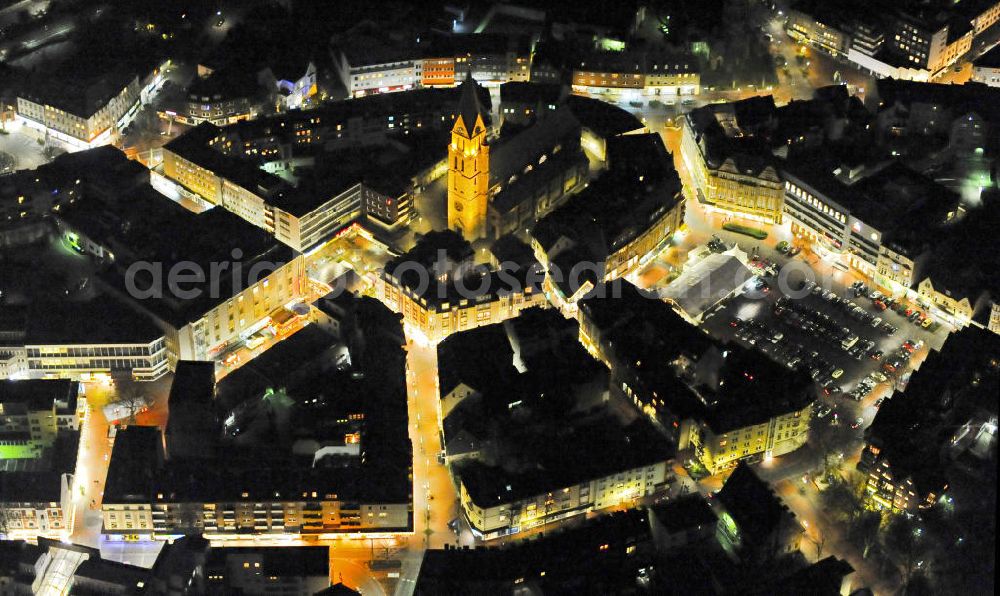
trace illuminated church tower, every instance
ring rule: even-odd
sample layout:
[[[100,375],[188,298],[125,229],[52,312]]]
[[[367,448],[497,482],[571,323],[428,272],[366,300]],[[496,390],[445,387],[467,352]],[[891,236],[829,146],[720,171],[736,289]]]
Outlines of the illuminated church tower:
[[[479,86],[469,74],[461,86],[458,113],[453,126],[449,151],[448,194],[448,228],[458,232],[466,239],[472,241],[486,236],[487,205],[489,184],[489,147],[486,142],[486,113],[479,100]]]

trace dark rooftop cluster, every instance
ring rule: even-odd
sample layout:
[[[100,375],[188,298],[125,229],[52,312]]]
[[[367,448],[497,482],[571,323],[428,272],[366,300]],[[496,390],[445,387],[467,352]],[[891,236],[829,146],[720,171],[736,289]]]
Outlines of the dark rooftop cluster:
[[[589,334],[606,351],[616,375],[632,380],[648,395],[663,404],[659,409],[661,415],[674,420],[693,418],[704,421],[717,434],[760,423],[775,416],[801,410],[815,398],[811,380],[802,372],[791,372],[763,354],[738,345],[719,342],[688,323],[664,302],[645,295],[628,283],[622,285],[619,297],[594,297],[583,300],[579,305]]]
[[[158,429],[135,427],[120,431],[107,478],[106,499],[128,502],[149,502],[159,493],[169,501],[188,500],[200,502],[270,498],[277,494],[289,496],[314,491],[347,500],[406,501],[411,490],[408,478],[412,455],[407,433],[403,341],[400,320],[366,297],[356,303],[345,328],[349,329],[352,370],[341,370],[330,351],[335,342],[313,325],[281,342],[219,383],[217,390],[195,363],[182,363],[170,397],[180,400],[176,409],[172,403],[165,454]],[[349,434],[358,434],[364,456],[333,461],[314,457],[315,448],[296,453],[294,440],[311,439],[321,446]]]
[[[445,397],[461,384],[474,390],[478,395],[465,398],[444,418],[445,441],[452,456],[474,447],[481,455],[474,461],[461,462],[457,471],[474,502],[485,505],[497,501],[523,498],[618,471],[661,462],[671,455],[665,437],[646,420],[623,421],[602,406],[607,388],[607,372],[578,344],[576,326],[553,311],[530,309],[517,319],[453,335],[438,345],[441,394]]]
[[[495,594],[508,593],[519,587],[538,590],[544,593],[565,593],[588,594],[615,593],[634,585],[639,568],[652,562],[650,526],[646,511],[632,510],[602,516],[584,525],[505,548],[492,548],[429,550],[425,556],[416,589],[416,594],[437,595],[467,593]]]
[[[442,309],[468,301],[485,301],[494,296],[508,295],[513,293],[539,291],[543,277],[538,263],[533,261],[529,263],[508,261],[499,263],[504,267],[498,268],[473,263],[474,252],[470,243],[453,230],[430,231],[420,238],[411,250],[388,261],[383,268],[384,275],[390,278],[405,291],[409,292],[424,304],[429,304]]]
[[[956,437],[956,430],[980,410],[996,415],[997,397],[1000,393],[1000,339],[992,332],[976,327],[969,327],[952,335],[946,342],[940,353],[932,353],[908,382],[904,391],[884,401],[866,435],[868,443],[861,459],[866,463],[869,458],[888,461],[896,478],[912,478],[921,495],[940,491],[947,483],[946,461],[943,450]]]
[[[568,288],[572,276],[568,274],[580,263],[602,263],[611,255],[648,230],[651,223],[662,217],[682,200],[680,180],[660,136],[656,134],[614,136],[607,140],[608,169],[564,205],[538,222],[531,232],[532,237],[549,256],[550,261],[564,273],[561,280],[566,296],[572,295],[577,288]],[[552,252],[556,247],[566,244],[566,248]],[[596,284],[599,280],[595,277],[589,281]]]

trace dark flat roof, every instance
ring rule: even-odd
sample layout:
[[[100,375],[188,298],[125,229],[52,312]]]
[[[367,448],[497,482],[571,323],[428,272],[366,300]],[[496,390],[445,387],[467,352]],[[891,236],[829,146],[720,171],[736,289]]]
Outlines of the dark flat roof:
[[[636,116],[626,110],[598,99],[575,95],[570,95],[565,102],[583,127],[592,131],[599,137],[605,138],[641,130],[646,126]]]
[[[566,91],[566,87],[560,84],[552,83],[539,83],[512,81],[500,85],[500,102],[558,104]]]
[[[513,365],[514,352],[502,325],[488,325],[459,333],[451,334],[437,345],[438,361],[438,372],[440,395],[445,396],[461,383],[481,391],[489,384],[513,378],[517,372]]]
[[[186,300],[177,299],[166,287],[161,295],[134,301],[135,306],[179,328],[203,316],[206,312],[252,285],[255,280],[250,274],[256,264],[273,266],[253,271],[254,275],[267,274],[294,258],[294,250],[280,243],[263,230],[219,207],[197,214],[162,196],[147,185],[128,195],[108,200],[93,199],[75,202],[59,212],[59,220],[103,246],[114,249],[115,259],[113,266],[99,274],[103,282],[123,297],[130,296],[125,285],[126,273],[133,264],[142,262],[156,264],[165,286],[171,269],[180,263],[196,264],[204,272],[203,281],[185,282],[183,289],[200,289],[199,296]],[[154,270],[142,266],[134,275],[135,288],[146,289],[153,285]],[[213,264],[238,262],[242,263],[242,277],[234,280],[232,265],[214,280],[210,279]]]
[[[56,401],[71,401],[75,404],[79,389],[79,382],[66,379],[46,379],[44,380],[0,380],[0,403],[9,408],[13,403],[24,403],[29,410],[52,409]]]
[[[202,102],[206,96],[209,102],[239,98],[264,98],[264,90],[257,80],[257,73],[253,71],[247,71],[241,68],[224,67],[203,78],[196,78],[188,88],[188,97],[190,102]]]
[[[158,430],[132,426],[119,432],[111,458],[106,489],[106,502],[150,502],[157,493],[163,493],[167,502],[273,500],[276,492],[284,496],[316,491],[321,496],[334,493],[342,501],[406,503],[413,488],[408,474],[412,461],[412,447],[407,434],[405,363],[400,319],[372,298],[358,298],[356,312],[356,328],[362,337],[352,355],[352,365],[361,377],[334,370],[332,363],[307,360],[316,345],[316,334],[327,335],[316,326],[307,326],[219,382],[218,408],[237,408],[253,394],[241,392],[228,396],[229,386],[245,380],[259,389],[274,387],[276,393],[293,397],[303,403],[283,404],[296,431],[307,426],[302,417],[291,418],[304,404],[305,397],[319,397],[322,403],[309,405],[310,425],[337,424],[344,410],[341,402],[350,402],[364,417],[359,422],[365,456],[340,467],[313,461],[313,456],[294,455],[288,437],[256,436],[248,443],[239,438],[226,440],[222,449],[192,457],[174,457],[164,462],[157,458],[160,441]],[[284,374],[276,378],[275,366],[284,366]]]
[[[741,461],[717,494],[717,498],[739,527],[740,533],[756,544],[762,544],[770,534],[779,528],[784,517],[792,515],[784,504],[767,483],[761,480],[749,465]]]
[[[478,461],[462,462],[456,465],[456,473],[468,491],[471,500],[479,506],[487,507],[531,497],[624,471],[665,462],[674,454],[665,437],[644,417],[624,427],[615,420],[606,418],[564,428],[558,437],[547,437],[542,442],[549,443],[550,449],[533,450],[534,467],[523,471],[509,471],[501,466],[491,466]]]
[[[643,547],[652,540],[646,511],[634,509],[599,516],[573,528],[546,532],[531,540],[515,541],[504,547],[480,547],[468,549],[427,550],[421,567],[416,590],[420,594],[508,594],[517,587],[537,586],[539,592],[547,594],[609,594],[628,593],[635,585],[636,567],[646,564]]]
[[[674,500],[654,505],[651,511],[656,520],[672,533],[684,531],[692,528],[715,524],[717,520],[715,513],[704,497],[699,494],[693,494],[678,498]]]
[[[206,568],[216,570],[226,567],[231,561],[255,561],[260,558],[262,576],[293,577],[329,576],[330,546],[297,546],[295,547],[256,547],[210,548],[207,554],[205,564]]]
[[[44,450],[41,466],[44,470],[0,472],[0,500],[7,502],[61,502],[61,479],[63,475],[75,473],[77,455],[80,437],[80,432],[60,429],[52,446]]]
[[[85,560],[79,565],[74,573],[74,577],[102,583],[111,584],[120,586],[128,592],[139,589],[139,585],[145,583],[151,575],[151,571],[145,568],[124,563],[102,559],[98,557],[92,557]]]
[[[44,69],[28,79],[26,88],[18,95],[35,102],[56,107],[81,118],[91,117],[107,104],[110,99],[118,95],[136,77],[135,73],[123,68],[116,68],[106,72],[89,73],[81,72],[74,68],[62,68],[55,72]]]
[[[993,68],[1000,68],[1000,45],[996,45],[992,49],[973,61],[974,67]]]

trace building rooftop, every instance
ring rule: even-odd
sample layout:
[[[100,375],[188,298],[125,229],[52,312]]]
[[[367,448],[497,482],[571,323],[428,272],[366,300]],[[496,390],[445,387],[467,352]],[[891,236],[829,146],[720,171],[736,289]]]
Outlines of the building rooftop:
[[[910,254],[917,253],[932,242],[935,236],[948,222],[958,209],[960,198],[957,194],[931,179],[898,162],[889,165],[853,184],[849,196],[855,198],[846,205],[853,216],[882,232],[881,242]]]
[[[60,412],[75,412],[77,400],[79,393],[79,382],[66,379],[45,379],[43,380],[0,380],[0,411],[5,415],[12,415],[21,411],[22,407],[24,413],[42,410],[49,410],[54,409]]]
[[[915,103],[937,104],[949,110],[953,118],[972,112],[976,113],[987,121],[995,124],[1000,121],[1000,89],[993,88],[981,83],[971,82],[961,85],[926,83],[886,78],[876,80],[876,94],[879,100],[879,110],[886,109],[898,103],[905,106]]]
[[[479,391],[497,382],[513,378],[518,373],[514,366],[514,353],[503,325],[490,325],[452,334],[437,345],[439,389],[441,396],[449,395],[461,382]]]
[[[806,567],[796,571],[787,576],[769,581],[765,580],[762,585],[753,587],[748,593],[753,595],[784,596],[797,596],[801,594],[809,594],[817,596],[837,596],[843,593],[843,583],[845,578],[854,572],[854,568],[846,561],[833,556],[829,556]]]
[[[626,510],[596,517],[577,527],[542,534],[536,539],[511,543],[509,547],[480,547],[472,549],[427,550],[420,571],[416,591],[421,594],[509,593],[516,588],[534,589],[541,593],[605,594],[618,593],[635,585],[637,568],[648,563],[646,546],[651,542],[647,513],[641,510]]]
[[[523,175],[526,166],[540,167],[538,160],[544,155],[551,157],[555,147],[560,146],[560,152],[575,153],[579,146],[579,138],[580,124],[567,107],[561,107],[545,118],[540,119],[524,130],[509,138],[493,144],[490,148],[490,184],[500,184],[503,190],[510,185],[510,178],[515,175]]]
[[[518,319],[451,336],[438,347],[442,392],[461,381],[482,393],[482,399],[472,402],[465,400],[444,421],[452,437],[466,429],[476,436],[488,436],[494,443],[498,464],[487,461],[462,461],[456,469],[472,500],[482,506],[525,498],[615,473],[664,461],[673,454],[665,436],[644,417],[631,421],[620,420],[613,411],[602,411],[603,395],[607,390],[607,370],[580,346],[574,323],[565,321],[555,310],[528,311]],[[475,424],[454,426],[450,418],[458,415]],[[463,348],[479,351],[469,355]],[[560,449],[551,449],[555,441]]]
[[[655,519],[664,526],[668,532],[673,533],[683,532],[693,528],[700,528],[709,525],[714,526],[717,521],[716,515],[704,497],[699,494],[692,494],[654,505],[650,510]]]
[[[188,361],[179,361],[176,365],[175,372],[168,397],[169,414],[165,433],[165,444],[171,456],[179,455],[186,452],[203,453],[212,453],[216,447],[219,433],[214,401],[216,396],[215,372],[216,364],[212,362]]]
[[[106,502],[148,502],[158,493],[173,501],[257,500],[314,491],[323,495],[334,494],[341,500],[406,502],[412,489],[408,476],[412,457],[407,431],[405,361],[400,319],[372,299],[360,298],[356,310],[357,354],[351,358],[352,371],[341,371],[327,348],[334,343],[317,326],[308,326],[279,343],[219,382],[217,400],[219,449],[175,456],[172,448],[165,462],[159,455],[162,446],[158,430],[133,427],[120,431],[111,459],[106,490]],[[339,435],[342,444],[346,434],[358,433],[364,449],[364,458],[328,460],[313,450],[298,451],[299,440],[315,438],[321,444]],[[225,466],[211,464],[213,459],[225,456]]]
[[[661,300],[647,298],[630,284],[622,284],[620,297],[593,298],[580,301],[581,314],[594,329],[589,333],[599,335],[594,341],[610,348],[611,367],[626,367],[649,392],[663,397],[663,407],[672,417],[680,419],[692,418],[703,421],[717,434],[763,422],[775,416],[802,410],[814,399],[812,382],[805,373],[789,371],[763,354],[732,344],[724,344],[711,338],[700,329],[688,323]],[[695,363],[684,367],[684,362]]]
[[[567,88],[560,84],[513,81],[500,84],[500,103],[523,103],[560,105],[567,93]]]
[[[988,331],[971,326],[951,335],[938,353],[931,353],[922,365],[911,377],[902,394],[884,402],[866,432],[869,449],[875,448],[880,459],[888,460],[896,478],[911,477],[922,495],[928,492],[936,492],[947,482],[940,456],[941,448],[952,440],[955,432],[953,418],[959,411],[969,411],[988,402],[995,412],[995,397],[1000,389],[1000,337]]]
[[[715,496],[735,522],[745,540],[758,545],[764,544],[769,538],[783,523],[783,519],[793,515],[766,482],[762,481],[748,464],[741,461]]]
[[[570,109],[583,128],[593,131],[598,137],[606,138],[642,130],[646,127],[635,115],[621,108],[598,99],[575,95],[571,95],[566,99],[566,104]]]
[[[753,277],[753,272],[737,257],[731,254],[717,254],[713,253],[692,266],[685,268],[679,276],[657,294],[675,304],[691,317],[697,318],[734,292],[747,281]]]
[[[86,119],[94,115],[136,78],[136,73],[124,68],[115,68],[105,72],[91,72],[81,71],[74,68],[64,67],[54,71],[45,69],[28,78],[24,89],[19,92],[19,96],[41,104],[52,106],[78,117]]]
[[[326,578],[329,574],[330,554],[328,546],[298,546],[296,547],[254,547],[212,548],[208,551],[205,562],[206,574],[214,572],[223,572],[229,567],[239,567],[241,561],[260,564],[260,574],[265,577],[275,576],[280,578],[322,576]]]
[[[419,89],[401,93],[384,93],[349,100],[328,102],[312,110],[294,111],[279,115],[260,118],[250,121],[240,122],[216,131],[201,142],[206,142],[222,132],[227,140],[238,139],[244,140],[281,135],[293,136],[297,123],[315,120],[334,129],[338,124],[346,128],[354,121],[387,122],[390,116],[396,121],[401,122],[408,119],[412,122],[419,121],[424,126],[434,126],[433,116],[445,116],[449,130],[456,115],[461,93],[459,88],[439,89]],[[491,101],[488,89],[478,86],[479,101],[488,113],[491,108]]]
[[[269,203],[279,207],[282,200],[293,202],[296,198],[296,189],[282,179],[261,169],[252,161],[226,155],[212,146],[217,144],[221,147],[226,139],[220,134],[222,129],[209,122],[204,122],[167,143],[163,148],[177,155],[264,198]],[[291,210],[293,215],[302,215],[298,210]]]
[[[659,134],[616,136],[608,140],[609,169],[564,205],[538,222],[531,232],[532,236],[547,253],[563,237],[582,249],[580,262],[586,261],[599,263],[646,231],[651,224],[682,201],[680,181]]]
[[[686,411],[689,416],[704,420],[712,431],[718,435],[740,428],[763,423],[774,417],[802,410],[815,400],[813,382],[805,371],[791,371],[760,352],[731,344],[721,351],[722,357],[707,367],[698,366],[689,382],[695,391],[696,399],[691,400],[677,399],[677,414]]]
[[[473,79],[471,69],[465,79],[459,86],[459,101],[457,109],[457,113],[466,131],[467,136],[471,138],[475,133],[473,128],[477,126],[477,121],[482,120],[484,125],[489,126],[489,111],[485,108],[480,100],[480,85]]]
[[[85,593],[87,581],[118,586],[126,592],[139,591],[149,580],[152,574],[149,569],[124,563],[103,559],[98,556],[88,558],[81,563],[74,573],[74,591],[81,588]]]
[[[265,96],[264,88],[259,84],[256,72],[237,67],[224,67],[203,78],[196,78],[187,89],[188,99],[192,102],[215,102],[246,98],[256,101],[262,101]]]
[[[592,297],[579,302],[580,313],[600,335],[601,341],[614,347],[615,355],[623,362],[642,360],[648,355],[658,354],[658,359],[671,361],[683,354],[698,358],[713,346],[713,339],[701,329],[688,323],[676,312],[653,294],[643,292],[630,283],[621,283],[618,296]]]
[[[480,461],[464,461],[455,465],[455,473],[469,492],[469,498],[479,506],[485,507],[533,497],[619,472],[661,463],[674,456],[667,440],[647,419],[640,418],[625,427],[613,420],[606,418],[564,427],[556,434],[540,435],[536,432],[512,434],[504,437],[505,444],[511,449],[516,444],[523,468],[516,469],[509,460],[503,465],[489,465]]]
[[[983,54],[978,58],[973,61],[973,66],[981,68],[1000,68],[1000,46],[994,46],[991,50]]]
[[[941,234],[935,235],[933,248],[919,274],[920,279],[930,277],[936,290],[957,299],[968,298],[973,307],[982,293],[987,292],[994,297],[1000,297],[1000,278],[994,273],[1000,269],[1000,252],[993,250],[983,250],[983,240],[994,236],[995,230],[1000,229],[1000,194],[992,194],[983,192],[982,197],[983,204],[968,211],[962,219]]]
[[[392,259],[385,264],[382,274],[415,298],[423,307],[447,310],[453,305],[464,305],[474,302],[484,302],[512,293],[527,293],[540,291],[543,276],[536,267],[508,268],[502,272],[484,265],[475,265],[473,261],[474,251],[468,241],[452,230],[430,231],[421,237],[411,250]]]
[[[0,471],[0,500],[7,502],[26,502],[35,503],[54,502],[58,503],[62,501],[62,479],[64,475],[71,475],[75,473],[80,437],[79,431],[61,429],[57,434],[53,445],[44,450],[39,464],[29,471]]]
[[[538,262],[530,246],[512,234],[508,234],[497,239],[489,249],[493,257],[498,264],[511,263],[521,267],[532,267]]]
[[[114,263],[99,274],[102,280],[125,296],[129,296],[126,283],[129,268],[136,263],[156,264],[155,268],[141,267],[133,273],[134,288],[146,289],[154,286],[156,269],[160,270],[161,282],[178,263],[198,266],[204,274],[201,281],[193,281],[185,287],[198,295],[181,301],[166,288],[150,298],[136,301],[138,307],[179,328],[198,319],[212,308],[252,285],[251,270],[258,277],[262,266],[267,273],[295,257],[292,249],[282,245],[263,230],[219,207],[197,214],[172,201],[166,199],[148,185],[128,195],[100,200],[79,201],[60,211],[59,218],[67,226],[114,253]],[[231,273],[214,277],[208,274],[217,263],[242,263],[242,277],[235,279]],[[227,271],[235,271],[232,265]]]

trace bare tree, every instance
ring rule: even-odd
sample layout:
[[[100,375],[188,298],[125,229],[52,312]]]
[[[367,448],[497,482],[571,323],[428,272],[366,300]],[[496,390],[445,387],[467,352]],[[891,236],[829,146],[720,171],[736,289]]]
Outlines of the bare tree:
[[[148,405],[148,398],[144,392],[134,386],[129,386],[121,391],[117,403],[121,404],[126,410],[127,414],[122,420],[128,424],[135,424],[137,414],[143,411]]]
[[[817,554],[817,559],[821,558],[824,551],[825,544],[827,540],[827,536],[825,532],[818,532],[818,536],[807,535],[808,539],[816,548]]]

